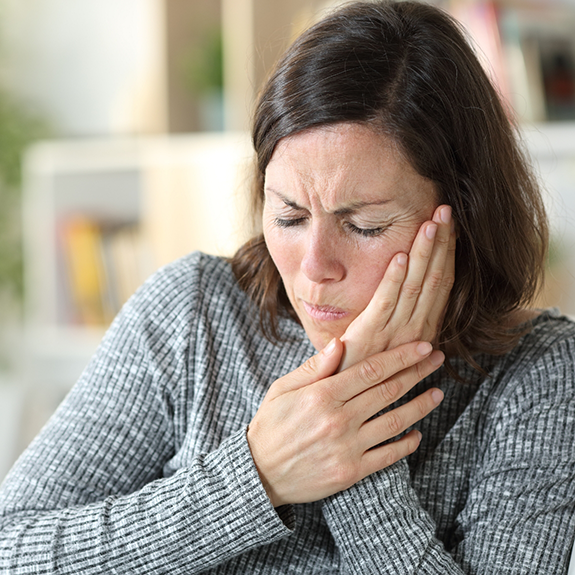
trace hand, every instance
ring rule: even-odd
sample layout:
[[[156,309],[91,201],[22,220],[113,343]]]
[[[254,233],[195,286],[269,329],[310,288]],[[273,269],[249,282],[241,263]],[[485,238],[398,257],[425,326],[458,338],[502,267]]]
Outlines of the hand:
[[[407,403],[369,421],[371,417],[400,398],[419,381],[437,369],[444,359],[442,351],[432,351],[432,346],[427,342],[410,343],[373,356],[340,373],[332,375],[340,362],[343,345],[335,338],[327,347],[296,370],[273,383],[248,429],[247,437],[253,458],[268,496],[274,506],[315,501],[348,488],[366,476],[390,465],[414,451],[419,446],[420,434],[414,430],[396,441],[374,448],[381,443],[393,438],[424,417],[439,404],[443,396],[438,389],[430,389]]]
[[[411,341],[435,341],[439,331],[454,279],[455,244],[456,240],[450,206],[442,205],[436,209],[432,220],[421,225],[408,257],[400,252],[391,261],[380,284],[368,306],[350,325],[341,339],[346,347],[339,370],[343,370],[369,356]]]

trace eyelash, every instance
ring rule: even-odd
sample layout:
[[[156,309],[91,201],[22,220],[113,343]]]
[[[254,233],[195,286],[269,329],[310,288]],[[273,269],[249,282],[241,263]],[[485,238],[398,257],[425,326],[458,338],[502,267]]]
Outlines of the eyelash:
[[[346,226],[354,233],[358,234],[364,237],[373,237],[381,235],[385,231],[386,227],[368,228],[362,228],[358,227],[353,224],[346,222]]]
[[[281,228],[287,228],[296,226],[303,222],[306,219],[304,218],[285,219],[281,218],[275,218],[274,222],[276,226],[280,227]]]
[[[345,226],[353,233],[365,237],[375,237],[383,233],[386,229],[386,227],[369,228],[360,228],[349,222],[345,222]],[[275,225],[281,228],[287,228],[294,227],[304,222],[306,218],[298,218],[290,219],[276,218],[274,221]]]

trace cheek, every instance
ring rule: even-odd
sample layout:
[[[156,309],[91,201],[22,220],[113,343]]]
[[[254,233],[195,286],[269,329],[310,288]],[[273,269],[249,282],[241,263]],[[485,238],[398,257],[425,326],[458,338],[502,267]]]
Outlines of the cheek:
[[[379,254],[373,254],[374,257],[368,257],[364,254],[360,257],[355,258],[353,266],[348,267],[348,285],[349,293],[354,295],[354,308],[363,310],[372,298],[380,283],[394,254],[390,253],[386,250],[379,250]]]
[[[377,246],[367,247],[349,258],[348,269],[348,285],[349,293],[353,295],[353,302],[355,310],[363,310],[372,298],[383,278],[392,258],[400,252],[408,254],[417,231],[409,230],[409,233],[398,234],[391,237]]]
[[[293,274],[298,267],[297,250],[294,242],[287,239],[282,231],[264,225],[264,237],[268,251],[285,284],[289,276]]]

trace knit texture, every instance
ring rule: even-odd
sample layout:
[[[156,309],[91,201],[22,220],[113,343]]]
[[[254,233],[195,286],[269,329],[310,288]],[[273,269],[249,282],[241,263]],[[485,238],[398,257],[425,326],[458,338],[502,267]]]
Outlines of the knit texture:
[[[160,270],[137,291],[113,323],[83,375],[43,430],[20,458],[0,488],[0,574],[190,574],[194,573],[279,574],[351,573],[356,574],[478,574],[565,574],[575,533],[575,325],[568,320],[546,311],[514,350],[506,356],[477,358],[491,375],[484,379],[457,361],[455,365],[473,383],[464,385],[449,378],[443,368],[416,386],[405,400],[435,385],[446,393],[442,405],[416,426],[424,433],[421,445],[412,456],[323,501],[274,509],[265,494],[247,444],[246,430],[272,381],[293,370],[315,352],[301,327],[287,317],[280,322],[281,344],[272,344],[259,333],[257,313],[237,285],[227,262],[196,252]]]

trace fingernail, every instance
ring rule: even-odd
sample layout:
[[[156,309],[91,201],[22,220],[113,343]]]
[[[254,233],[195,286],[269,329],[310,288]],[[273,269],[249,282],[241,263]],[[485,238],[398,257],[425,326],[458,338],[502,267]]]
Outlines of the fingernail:
[[[421,442],[422,437],[422,433],[418,430],[416,430],[416,433],[418,437],[418,441]]]
[[[333,338],[328,345],[324,348],[322,352],[324,356],[328,356],[332,354],[334,351],[336,346],[336,342],[335,338]]]
[[[425,233],[428,239],[432,239],[435,237],[437,229],[437,225],[435,224],[429,224],[426,229]]]
[[[446,224],[450,223],[451,219],[452,210],[449,206],[445,206],[445,207],[441,209],[441,221],[445,224]]]
[[[417,345],[417,350],[420,355],[425,356],[429,354],[432,350],[432,346],[430,343],[426,342],[422,342]]]
[[[398,254],[396,261],[401,266],[405,266],[407,262],[407,258],[406,254],[404,254],[400,253],[402,254]]]
[[[433,366],[439,367],[444,361],[445,357],[442,351],[437,350],[433,352],[429,358],[429,359]]]
[[[444,395],[442,391],[438,389],[435,389],[431,394],[432,399],[436,405],[440,404],[444,397]]]

